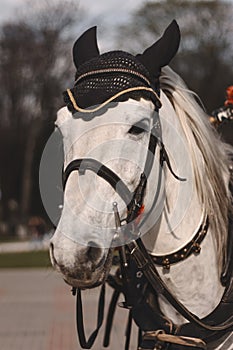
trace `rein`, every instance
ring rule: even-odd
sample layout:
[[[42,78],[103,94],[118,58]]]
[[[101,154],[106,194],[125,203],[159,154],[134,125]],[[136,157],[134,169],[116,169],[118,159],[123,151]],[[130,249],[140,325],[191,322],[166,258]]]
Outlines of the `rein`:
[[[76,326],[80,344],[82,348],[87,349],[91,349],[97,337],[99,331],[103,323],[104,316],[105,296],[105,284],[103,284],[101,288],[98,304],[98,309],[97,324],[96,329],[95,329],[87,340],[86,339],[84,328],[83,317],[83,308],[82,304],[81,291],[80,289],[72,288],[72,294],[77,296],[76,297]]]

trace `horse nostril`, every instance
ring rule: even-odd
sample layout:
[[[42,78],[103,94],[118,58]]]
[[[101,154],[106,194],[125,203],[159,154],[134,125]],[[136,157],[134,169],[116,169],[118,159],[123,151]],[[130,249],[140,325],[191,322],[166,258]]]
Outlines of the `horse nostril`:
[[[95,261],[99,259],[101,256],[101,248],[96,243],[91,241],[91,242],[88,243],[87,255],[88,257],[91,261]]]

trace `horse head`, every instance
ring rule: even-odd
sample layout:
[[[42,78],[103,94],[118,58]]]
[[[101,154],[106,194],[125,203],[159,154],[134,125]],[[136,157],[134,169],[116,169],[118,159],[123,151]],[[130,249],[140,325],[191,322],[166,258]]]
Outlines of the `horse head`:
[[[104,282],[111,266],[113,249],[128,242],[136,232],[130,231],[121,235],[117,234],[117,217],[127,225],[142,223],[140,232],[147,232],[155,225],[161,213],[163,205],[163,181],[160,170],[159,157],[162,141],[161,130],[158,111],[161,105],[159,79],[162,67],[167,66],[176,53],[179,45],[180,35],[177,23],[173,20],[160,39],[142,53],[135,56],[123,51],[114,51],[100,54],[97,43],[95,27],[88,30],[75,42],[73,49],[73,58],[76,69],[75,86],[64,93],[66,106],[58,112],[56,124],[63,136],[64,152],[64,204],[60,220],[51,242],[50,251],[52,263],[70,285],[81,288],[92,288]],[[153,220],[146,220],[152,207],[154,211]],[[154,189],[157,185],[156,195]]]

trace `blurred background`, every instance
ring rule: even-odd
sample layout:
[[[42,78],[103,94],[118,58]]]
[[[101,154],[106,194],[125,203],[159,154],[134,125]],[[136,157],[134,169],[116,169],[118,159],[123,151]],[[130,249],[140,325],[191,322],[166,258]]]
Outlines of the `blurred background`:
[[[75,300],[70,294],[70,287],[50,269],[48,250],[49,238],[53,231],[53,227],[42,204],[39,186],[39,172],[41,156],[48,139],[53,132],[57,111],[63,104],[62,92],[67,88],[73,86],[75,72],[71,55],[73,43],[85,30],[94,25],[98,25],[98,40],[101,52],[120,49],[133,53],[141,52],[155,41],[174,18],[179,22],[182,38],[179,52],[172,62],[172,66],[183,78],[189,87],[200,96],[208,114],[224,104],[226,87],[233,84],[233,1],[191,1],[171,0],[157,1],[135,0],[42,0],[38,1],[18,0],[1,0],[0,19],[0,266],[0,347],[4,350],[74,350],[79,349],[75,327]],[[98,289],[85,291],[86,303],[84,304],[85,326],[88,335],[95,327],[95,310],[97,309]],[[111,341],[111,349],[123,349],[124,336],[127,319],[126,311],[118,308]],[[102,337],[98,337],[94,350],[102,349]],[[134,335],[130,350],[135,349],[136,335]],[[107,304],[112,292],[107,286]]]
[[[2,0],[1,4],[0,25],[0,80],[1,84],[0,105],[0,241],[33,239],[37,240],[50,232],[52,226],[41,201],[39,186],[39,166],[42,153],[47,140],[53,131],[57,110],[63,105],[62,92],[73,85],[75,71],[72,62],[71,52],[74,40],[85,30],[94,25],[98,25],[98,35],[99,45],[102,52],[117,49],[122,49],[132,53],[141,52],[158,38],[174,17],[180,25],[182,39],[179,52],[171,65],[182,77],[190,88],[199,95],[208,113],[222,105],[224,101],[226,86],[233,84],[233,1],[187,1],[175,0],[153,1],[131,0],[126,1],[100,0],[96,1],[88,0],[42,0],[34,2],[25,0]]]

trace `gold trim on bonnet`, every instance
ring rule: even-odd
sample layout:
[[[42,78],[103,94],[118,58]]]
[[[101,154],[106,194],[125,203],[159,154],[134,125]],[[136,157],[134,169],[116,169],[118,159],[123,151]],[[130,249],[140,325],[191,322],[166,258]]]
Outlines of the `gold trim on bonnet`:
[[[72,93],[70,89],[68,89],[66,90],[70,99],[71,102],[75,110],[82,113],[90,113],[95,112],[99,110],[115,99],[129,92],[142,90],[149,91],[154,94],[154,95],[159,102],[160,102],[161,107],[162,105],[161,101],[157,93],[151,88],[142,86],[137,86],[139,87],[135,87],[129,88],[119,92],[113,96],[108,99],[104,102],[95,108],[91,109],[84,109],[78,106]]]
[[[149,85],[151,84],[149,80],[143,75],[133,70],[120,68],[108,68],[106,69],[101,69],[93,71],[88,72],[83,74],[76,79],[75,84],[76,84],[82,79],[92,75],[97,75],[107,73],[126,73],[134,75],[142,79]]]

